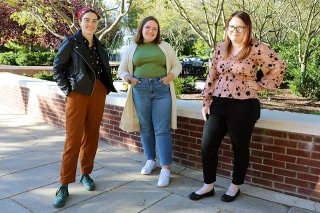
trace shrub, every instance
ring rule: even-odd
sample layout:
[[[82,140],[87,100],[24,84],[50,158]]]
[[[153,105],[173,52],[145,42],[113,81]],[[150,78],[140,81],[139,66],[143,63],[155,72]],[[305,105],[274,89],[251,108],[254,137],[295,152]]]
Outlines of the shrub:
[[[175,93],[177,97],[178,99],[179,97],[182,93],[182,78],[176,78],[174,81]]]
[[[10,52],[6,52],[4,53],[0,53],[0,64],[7,65],[17,65],[15,60],[17,56],[16,53]]]
[[[54,81],[53,78],[52,72],[47,71],[44,71],[37,73],[33,75],[33,78],[41,79],[43,80]]]
[[[31,66],[44,65],[48,65],[46,66],[52,65],[55,54],[56,53],[48,52],[34,52],[32,53],[19,53],[16,59],[16,63],[21,66]]]
[[[176,95],[186,94],[195,93],[201,92],[196,88],[195,82],[196,83],[197,78],[195,77],[189,76],[185,78],[179,78],[175,79],[174,83],[175,85]]]
[[[33,53],[36,55],[37,65],[40,65],[51,66],[53,62],[55,55],[55,53],[51,52],[40,52],[36,53]]]
[[[289,87],[290,89],[293,93],[302,95],[304,97],[313,99],[320,100],[320,74],[316,68],[311,66],[307,69],[309,69],[309,71],[301,74],[299,69],[295,69],[295,72],[293,72],[294,76],[293,80],[289,82]]]
[[[206,62],[209,58],[210,52],[210,48],[207,44],[203,39],[198,39],[194,44],[192,48],[196,55],[201,57],[205,59],[206,59]]]
[[[22,53],[18,54],[18,55],[16,59],[16,63],[21,66],[31,66],[36,65],[35,60],[36,62],[36,56],[32,53]]]
[[[48,66],[52,65],[54,59],[55,53],[51,52],[35,52],[25,53],[21,52],[15,53],[11,52],[7,52],[5,53],[0,53],[0,64],[9,65],[31,66],[35,66],[40,65]]]
[[[279,53],[283,59],[285,59],[288,67],[285,76],[283,84],[287,84],[292,92],[296,94],[302,95],[303,97],[315,99],[320,100],[320,77],[319,66],[320,50],[317,50],[312,54],[308,57],[308,61],[306,65],[306,70],[303,72],[301,72],[299,61],[297,57],[298,51],[295,45],[289,44],[279,44],[274,46],[275,51]]]

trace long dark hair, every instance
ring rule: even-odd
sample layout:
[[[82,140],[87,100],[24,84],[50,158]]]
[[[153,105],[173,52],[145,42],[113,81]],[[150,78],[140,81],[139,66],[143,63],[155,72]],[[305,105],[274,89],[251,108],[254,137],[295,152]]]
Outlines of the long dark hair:
[[[135,43],[138,44],[138,45],[143,43],[144,41],[144,39],[142,33],[143,28],[145,24],[149,21],[154,21],[156,22],[158,26],[158,30],[156,38],[152,41],[152,43],[159,44],[161,42],[160,31],[160,26],[158,21],[155,17],[151,16],[147,16],[149,17],[146,17],[141,21],[137,30],[137,32],[135,38]]]
[[[225,29],[225,42],[224,40],[226,47],[226,53],[225,57],[227,58],[231,53],[232,47],[232,45],[227,33],[228,33],[228,27],[230,22],[232,18],[237,17],[243,21],[246,26],[244,38],[242,42],[243,48],[239,55],[238,59],[241,60],[247,57],[249,54],[251,50],[252,42],[252,24],[250,16],[246,12],[240,11],[236,11],[227,19]]]

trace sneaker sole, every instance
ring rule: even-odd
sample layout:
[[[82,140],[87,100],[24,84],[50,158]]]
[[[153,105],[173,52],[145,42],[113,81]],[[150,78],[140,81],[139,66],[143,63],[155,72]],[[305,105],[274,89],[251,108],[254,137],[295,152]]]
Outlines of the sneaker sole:
[[[157,184],[157,186],[163,188],[163,187],[167,187],[169,184],[169,183],[165,185],[161,185]]]
[[[69,196],[65,199],[65,202],[63,203],[53,203],[53,207],[56,208],[61,208],[65,206]]]
[[[90,191],[94,191],[95,190],[95,186],[93,187],[84,187],[85,190]]]
[[[146,173],[142,171],[140,173],[143,175],[148,175],[152,173],[152,170],[153,172],[156,168],[156,165],[151,171],[150,173]]]
[[[158,185],[158,187],[163,188],[168,186],[169,184],[165,185]]]

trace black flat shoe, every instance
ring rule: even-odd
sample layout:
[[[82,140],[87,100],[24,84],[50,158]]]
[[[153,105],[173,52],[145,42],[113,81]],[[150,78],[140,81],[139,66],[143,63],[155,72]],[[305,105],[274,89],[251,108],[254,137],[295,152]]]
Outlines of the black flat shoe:
[[[234,201],[236,197],[240,195],[240,188],[237,193],[233,196],[232,196],[225,194],[221,197],[221,200],[225,202],[230,202]]]
[[[192,200],[197,200],[201,199],[205,197],[209,197],[214,195],[215,193],[214,189],[212,189],[212,190],[204,194],[199,195],[194,192],[193,192],[187,196]]]

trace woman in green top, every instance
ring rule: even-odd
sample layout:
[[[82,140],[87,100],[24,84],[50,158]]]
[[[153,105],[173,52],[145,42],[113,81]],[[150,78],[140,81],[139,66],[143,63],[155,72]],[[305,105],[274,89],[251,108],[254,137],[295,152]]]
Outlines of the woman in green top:
[[[143,19],[138,27],[135,39],[135,43],[129,46],[123,54],[118,72],[120,77],[129,84],[128,95],[120,123],[120,128],[128,132],[135,131],[140,131],[140,136],[147,162],[140,172],[145,175],[150,174],[156,167],[155,159],[157,150],[159,155],[161,170],[157,186],[164,187],[169,184],[170,176],[170,164],[172,164],[172,143],[171,128],[177,129],[177,117],[175,104],[176,100],[173,81],[178,76],[182,69],[182,67],[173,49],[168,43],[161,41],[160,34],[160,27],[156,18],[150,16]]]

